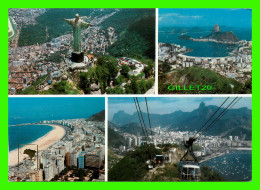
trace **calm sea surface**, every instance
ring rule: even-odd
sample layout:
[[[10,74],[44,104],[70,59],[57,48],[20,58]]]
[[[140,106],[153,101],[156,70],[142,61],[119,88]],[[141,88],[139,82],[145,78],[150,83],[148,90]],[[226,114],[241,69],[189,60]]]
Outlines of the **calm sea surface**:
[[[216,171],[223,177],[228,181],[250,181],[252,178],[252,151],[250,150],[234,150],[229,153],[215,158],[202,163],[200,164],[202,165],[206,165]]]
[[[68,119],[89,118],[94,114],[99,112],[105,109],[105,98],[80,98],[82,97],[74,98],[61,97],[59,98],[51,98],[47,97],[43,98],[31,98],[33,97],[23,98],[13,97],[8,99],[9,101],[9,121],[8,119],[9,125],[8,129],[9,141],[9,152],[17,148],[19,144],[23,144],[30,143],[45,135],[54,128],[50,126],[46,125],[20,125],[22,124],[39,122],[45,120],[57,120]]]
[[[180,45],[193,50],[193,51],[186,54],[186,55],[200,57],[221,57],[228,56],[230,52],[234,51],[232,50],[236,47],[235,45],[218,43],[208,42],[197,42],[189,40],[178,39],[178,37],[182,34],[184,34],[194,38],[198,38],[200,37],[209,35],[211,32],[211,30],[205,30],[201,32],[196,31],[196,32],[195,33],[191,30],[182,33],[178,32],[169,32],[159,31],[159,42],[166,43],[172,43]],[[251,30],[231,29],[240,40],[251,40],[252,38]],[[228,31],[228,28],[227,30],[224,31]]]
[[[43,136],[49,132],[53,129],[53,127],[46,125],[28,125],[22,126],[10,126],[9,129],[9,151],[11,151],[18,148],[18,144],[26,144],[30,143]]]

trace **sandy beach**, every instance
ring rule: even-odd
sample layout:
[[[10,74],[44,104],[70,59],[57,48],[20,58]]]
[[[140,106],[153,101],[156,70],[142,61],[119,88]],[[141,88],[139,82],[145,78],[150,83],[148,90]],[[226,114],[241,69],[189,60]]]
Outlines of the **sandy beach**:
[[[49,124],[45,124],[53,127],[53,130],[52,130],[44,136],[31,143],[32,144],[37,144],[39,150],[43,150],[46,149],[51,146],[57,141],[61,139],[65,134],[66,133],[65,129],[57,125]],[[9,152],[8,160],[8,164],[9,166],[13,166],[18,164],[18,149],[12,150],[14,151]],[[28,145],[26,146],[24,146],[23,149],[29,148],[32,146]],[[20,161],[21,163],[21,160]]]

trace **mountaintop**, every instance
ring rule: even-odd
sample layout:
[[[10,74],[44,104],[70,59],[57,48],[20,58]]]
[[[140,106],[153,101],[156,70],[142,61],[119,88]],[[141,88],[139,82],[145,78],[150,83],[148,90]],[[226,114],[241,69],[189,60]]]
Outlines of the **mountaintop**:
[[[212,32],[213,33],[217,32],[221,32],[220,26],[217,24],[215,25],[214,26]]]
[[[87,121],[91,121],[104,122],[105,120],[105,112],[103,109],[102,111],[93,115],[89,118],[88,117]]]
[[[208,39],[215,40],[219,42],[224,42],[231,43],[238,42],[239,40],[237,36],[231,31],[221,32],[221,29],[219,25],[217,23],[213,28],[212,33],[209,35],[201,38],[204,39]]]

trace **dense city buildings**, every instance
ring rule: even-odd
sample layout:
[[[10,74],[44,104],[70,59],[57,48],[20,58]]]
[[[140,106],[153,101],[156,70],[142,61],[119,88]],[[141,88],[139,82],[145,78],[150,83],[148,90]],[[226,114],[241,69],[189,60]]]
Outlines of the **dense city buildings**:
[[[232,52],[229,56],[223,57],[196,57],[185,55],[188,51],[193,51],[188,49],[184,46],[182,47],[176,44],[171,44],[159,43],[159,53],[158,57],[159,61],[166,62],[170,63],[171,67],[171,70],[182,69],[189,67],[196,66],[214,71],[225,77],[234,79],[242,83],[243,83],[252,77],[252,41],[248,41],[242,40],[244,41],[239,41],[237,46]]]
[[[230,136],[227,138],[222,138],[218,136],[213,136],[205,135],[198,140],[195,144],[201,147],[201,150],[195,152],[196,156],[200,157],[203,156],[211,156],[215,154],[224,153],[230,150],[240,148],[252,148],[252,141],[245,140],[245,134],[240,137],[236,136]],[[153,130],[154,135],[148,137],[153,140],[149,142],[156,146],[166,144],[175,144],[179,146],[182,146],[185,139],[196,134],[196,132],[184,131],[173,131],[167,128],[155,127]],[[111,148],[116,152],[123,155],[127,152],[133,150],[137,146],[142,146],[142,144],[146,142],[146,138],[143,136],[126,133],[119,133],[125,138],[125,144],[120,145],[117,149]],[[117,129],[113,128],[117,132],[121,132]]]

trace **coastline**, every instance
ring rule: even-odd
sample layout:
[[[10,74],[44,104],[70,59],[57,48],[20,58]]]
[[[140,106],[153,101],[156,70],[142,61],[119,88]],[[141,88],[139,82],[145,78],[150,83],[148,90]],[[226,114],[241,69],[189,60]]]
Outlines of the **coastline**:
[[[31,144],[37,144],[38,146],[38,150],[44,150],[48,148],[54,144],[59,140],[63,138],[66,133],[65,129],[62,127],[58,125],[52,124],[47,124],[52,127],[53,127],[53,129],[45,135],[41,137],[30,143]],[[8,166],[14,166],[18,164],[18,149],[17,149],[10,151],[8,154]],[[27,145],[22,147],[25,148],[23,149],[30,148],[30,145]],[[41,125],[46,125],[44,124],[38,124]]]
[[[199,160],[199,163],[203,163],[204,162],[215,158],[221,156],[228,153],[223,152],[221,153],[220,153],[208,156],[207,158],[206,156],[204,160],[203,158],[200,162]]]
[[[200,162],[199,160],[199,163],[204,163],[202,162],[209,161],[210,160],[226,154],[230,154],[229,153],[223,152],[221,153],[220,153],[208,156],[207,158],[206,156],[204,160],[203,158]],[[240,150],[252,151],[252,147],[235,147],[237,148],[233,148],[229,150],[233,150],[242,151]]]

